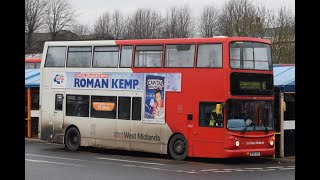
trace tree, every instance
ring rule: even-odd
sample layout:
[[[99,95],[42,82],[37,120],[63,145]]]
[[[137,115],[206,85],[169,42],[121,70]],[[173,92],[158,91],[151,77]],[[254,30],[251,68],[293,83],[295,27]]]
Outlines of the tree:
[[[25,29],[26,39],[26,43],[25,47],[27,51],[30,51],[32,47],[31,48],[32,41],[32,37],[33,33],[40,29],[43,24],[43,20],[42,18],[44,11],[45,6],[46,8],[46,1],[42,0],[25,0]]]
[[[106,12],[102,14],[95,23],[94,28],[94,33],[96,37],[96,39],[114,39],[114,37],[112,37],[111,17],[111,16],[109,12]]]
[[[255,6],[248,0],[229,0],[224,6],[221,14],[219,18],[219,23],[220,25],[219,30],[219,34],[227,36],[244,36],[259,37],[263,37],[265,29],[268,27],[268,20],[269,20],[268,16],[269,12],[263,7],[259,7]]]
[[[88,26],[89,25],[85,25],[78,23],[74,23],[76,24],[72,25],[72,32],[78,35],[80,38],[80,40],[82,36],[91,34],[90,30]]]
[[[188,6],[184,6],[179,8],[175,7],[171,7],[169,11],[168,10],[165,18],[163,36],[165,38],[184,38],[191,37],[195,34],[194,31],[195,22],[191,15],[191,10]]]
[[[130,39],[149,39],[160,38],[161,36],[162,29],[163,25],[163,21],[160,13],[156,11],[153,11],[149,9],[137,9],[134,13],[131,18],[127,18],[127,22],[125,26],[126,27],[125,32],[125,38]]]
[[[129,21],[131,21],[131,17],[129,15],[124,18],[124,21],[123,28],[124,26],[123,31],[123,39],[133,39],[133,34],[131,32],[133,31],[131,25],[130,27],[131,22]]]
[[[60,31],[64,29],[65,28],[70,27],[74,21],[76,16],[75,11],[71,5],[65,0],[47,0],[48,4],[46,9],[45,12],[44,21],[47,29],[51,36],[51,40],[56,40],[56,38]]]
[[[163,27],[164,22],[163,17],[162,17],[160,12],[153,11],[151,14],[150,21],[150,37],[148,38],[154,39],[158,39],[162,37],[163,28],[164,26]]]
[[[91,34],[91,30],[90,30],[88,25],[81,24],[78,22],[74,24],[71,29],[73,33],[77,34],[79,37],[79,39],[82,39],[85,35],[89,35]]]
[[[282,7],[278,10],[277,14],[273,17],[274,21],[272,21],[272,28],[269,29],[271,38],[272,44],[273,63],[295,63],[295,17],[291,10],[284,8],[286,7]]]
[[[203,8],[203,10],[200,17],[199,25],[198,29],[200,33],[201,37],[211,37],[218,34],[218,30],[219,24],[218,26],[219,15],[219,11],[213,6],[210,6]]]
[[[123,16],[119,10],[115,10],[113,14],[112,14],[111,31],[112,36],[116,39],[121,39],[123,38],[124,22]]]

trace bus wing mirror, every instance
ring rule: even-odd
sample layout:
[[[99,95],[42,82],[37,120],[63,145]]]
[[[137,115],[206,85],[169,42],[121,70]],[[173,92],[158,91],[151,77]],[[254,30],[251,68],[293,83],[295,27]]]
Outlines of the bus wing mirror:
[[[222,104],[216,104],[216,114],[218,115],[222,114]]]

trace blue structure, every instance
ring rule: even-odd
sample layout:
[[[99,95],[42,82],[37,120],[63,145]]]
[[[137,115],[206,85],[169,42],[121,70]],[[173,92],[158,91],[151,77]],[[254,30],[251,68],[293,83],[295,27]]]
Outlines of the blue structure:
[[[25,72],[25,86],[26,88],[31,87],[38,87],[39,89],[40,85],[40,69],[26,69]]]
[[[283,64],[274,64],[273,67],[274,79],[274,83],[275,91],[281,91],[275,94],[275,104],[278,104],[278,108],[275,109],[275,126],[280,128],[276,135],[276,141],[280,142],[279,148],[276,148],[276,154],[278,153],[280,157],[290,156],[294,156],[295,154],[294,146],[295,142],[295,67],[293,63],[293,65]]]
[[[282,92],[295,92],[295,66],[293,65],[279,65],[275,64],[273,65],[274,77],[274,84],[275,88],[279,88]]]

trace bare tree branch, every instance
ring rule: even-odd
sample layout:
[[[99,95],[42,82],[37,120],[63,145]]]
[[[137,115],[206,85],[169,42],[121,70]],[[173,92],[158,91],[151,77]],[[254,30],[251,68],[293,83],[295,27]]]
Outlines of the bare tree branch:
[[[218,27],[219,13],[218,9],[214,8],[216,7],[212,5],[213,6],[208,6],[204,8],[201,14],[199,23],[199,27],[198,27],[201,37],[211,37],[218,34]]]
[[[31,48],[32,41],[32,37],[33,33],[40,29],[43,24],[43,20],[42,18],[44,11],[45,6],[46,8],[46,1],[42,0],[25,0],[25,24],[26,44],[26,50],[29,51],[32,47]]]
[[[51,40],[56,40],[56,37],[61,30],[65,28],[70,27],[74,21],[76,16],[75,11],[71,5],[70,3],[69,3],[65,0],[48,0],[48,5],[46,11],[45,9],[45,14],[44,18],[46,27],[48,31],[51,35]]]
[[[112,27],[111,32],[112,36],[116,39],[121,39],[123,38],[124,22],[123,16],[121,12],[118,10],[116,10],[112,15],[111,29]]]
[[[229,0],[224,6],[221,14],[219,20],[220,27],[219,28],[219,32],[221,35],[232,36],[244,36],[259,37],[263,37],[264,31],[267,28],[268,16],[269,13],[264,7],[260,8],[254,5],[251,1],[247,0]]]
[[[295,63],[295,17],[292,11],[283,7],[282,6],[274,17],[274,21],[272,21],[272,28],[268,31],[270,31],[269,35],[273,45],[272,48],[273,59],[273,63]]]
[[[163,25],[163,21],[160,13],[156,11],[153,11],[149,9],[137,9],[139,10],[135,11],[131,18],[126,18],[129,20],[126,24],[125,37],[129,39],[149,39],[160,38],[161,36],[162,29]]]
[[[169,11],[168,10],[165,19],[163,35],[164,38],[182,38],[191,37],[195,34],[194,30],[195,24],[194,18],[191,15],[191,10],[188,6],[184,6],[179,8],[173,7],[171,7]]]
[[[81,37],[85,35],[89,35],[91,33],[88,25],[85,25],[81,24],[78,22],[79,23],[74,23],[76,24],[72,25],[72,32],[78,35],[80,38],[81,40]]]
[[[94,26],[94,33],[96,37],[96,39],[114,39],[114,37],[112,37],[112,29],[111,24],[112,26],[111,17],[111,16],[109,12],[105,12],[99,17]]]

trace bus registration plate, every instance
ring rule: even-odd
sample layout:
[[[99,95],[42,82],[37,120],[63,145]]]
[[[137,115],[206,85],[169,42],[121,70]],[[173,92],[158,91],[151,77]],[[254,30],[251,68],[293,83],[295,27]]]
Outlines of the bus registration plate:
[[[260,156],[260,152],[252,152],[251,151],[250,156]]]

